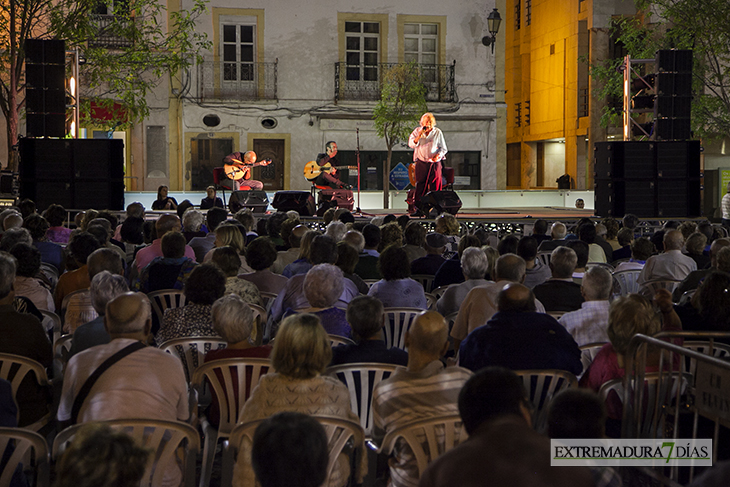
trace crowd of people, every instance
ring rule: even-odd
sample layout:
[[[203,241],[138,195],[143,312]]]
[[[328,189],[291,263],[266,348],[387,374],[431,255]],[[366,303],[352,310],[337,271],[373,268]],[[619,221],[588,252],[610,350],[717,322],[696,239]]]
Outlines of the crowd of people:
[[[373,389],[373,440],[377,441],[410,421],[459,413],[471,439],[434,461],[419,482],[425,486],[454,484],[475,476],[501,483],[518,480],[520,472],[537,472],[547,485],[621,485],[615,471],[550,468],[548,438],[532,429],[526,392],[513,370],[560,369],[580,377],[581,392],[555,400],[550,413],[559,418],[572,408],[594,411],[584,427],[593,437],[616,433],[621,417],[621,400],[609,395],[604,405],[596,396],[603,383],[625,376],[624,365],[633,335],[682,330],[730,332],[730,239],[708,222],[668,222],[650,237],[637,234],[638,218],[582,220],[573,226],[536,220],[531,232],[497,235],[483,230],[467,233],[453,214],[438,215],[432,230],[426,222],[390,215],[357,220],[346,210],[328,210],[322,222],[308,223],[295,212],[277,212],[258,219],[246,208],[232,215],[214,204],[206,211],[167,198],[164,208],[170,213],[147,215],[141,203],[131,203],[122,218],[109,211],[87,210],[70,219],[65,209],[55,204],[39,212],[30,200],[0,213],[0,311],[0,352],[25,356],[51,368],[53,327],[45,327],[43,310],[60,315],[73,343],[65,368],[57,411],[51,411],[51,392],[28,377],[15,394],[19,427],[31,426],[52,412],[59,429],[71,424],[126,418],[190,421],[187,374],[178,358],[159,349],[172,339],[210,337],[225,340],[227,348],[208,352],[204,361],[238,358],[269,358],[272,366],[242,406],[239,422],[264,420],[252,443],[239,454],[233,485],[249,485],[254,475],[264,485],[344,485],[352,471],[360,482],[368,467],[366,454],[353,466],[344,459],[328,476],[321,473],[321,432],[308,416],[326,415],[357,421],[346,385],[327,373],[327,367],[363,363],[393,364],[395,371]],[[397,442],[388,465],[377,472],[396,487],[417,485],[420,479],[414,454],[405,442]],[[406,333],[404,349],[387,346],[384,333],[387,308],[421,309]],[[619,296],[612,273],[629,272],[638,285],[658,280],[674,281],[676,290]],[[180,289],[186,304],[166,310],[160,321],[152,312],[149,292]],[[288,467],[287,459],[266,459],[290,454],[293,469],[319,481],[309,484],[266,469]],[[276,439],[301,429],[312,451],[295,453],[298,444]],[[588,368],[584,367],[579,346],[604,344]],[[103,443],[115,438],[109,431],[96,428],[83,437]],[[165,474],[165,485],[180,485],[181,472],[174,466]],[[251,306],[267,310],[260,336]],[[215,425],[219,414],[216,398],[206,413]],[[658,353],[646,358],[648,372],[660,366]],[[536,452],[526,457],[509,456],[510,448]],[[1,396],[3,410],[13,411],[13,397]],[[139,461],[144,455],[130,446],[125,449]],[[332,335],[349,343],[331,347]],[[562,435],[557,418],[551,435]],[[58,472],[74,471],[67,461]],[[497,462],[510,468],[493,469]]]

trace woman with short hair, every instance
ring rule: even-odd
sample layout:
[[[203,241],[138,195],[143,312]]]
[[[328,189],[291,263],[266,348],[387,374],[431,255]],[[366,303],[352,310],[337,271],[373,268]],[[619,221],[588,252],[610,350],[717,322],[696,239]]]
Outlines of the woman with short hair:
[[[378,261],[378,269],[383,279],[373,284],[367,295],[373,296],[380,300],[386,308],[395,307],[401,308],[405,307],[427,309],[427,302],[423,287],[420,283],[410,278],[411,274],[411,269],[406,252],[402,247],[394,246],[388,246],[380,255]]]
[[[315,315],[305,313],[290,316],[284,319],[278,331],[271,356],[273,371],[261,377],[257,386],[243,408],[239,421],[243,423],[267,418],[279,412],[289,411],[347,419],[359,423],[359,419],[351,410],[348,388],[336,378],[323,375],[331,359],[332,353],[328,336]],[[254,485],[252,468],[250,443],[243,442],[234,471],[233,487]],[[343,454],[325,486],[345,486],[350,469],[347,457]],[[354,479],[355,483],[362,483],[362,474],[367,470],[367,455],[359,455],[360,465],[358,478]],[[364,445],[358,445],[363,453]]]

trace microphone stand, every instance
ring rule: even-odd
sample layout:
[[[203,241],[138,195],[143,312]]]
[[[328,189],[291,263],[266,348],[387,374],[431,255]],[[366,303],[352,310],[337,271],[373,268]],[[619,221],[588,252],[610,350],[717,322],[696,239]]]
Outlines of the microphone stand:
[[[358,198],[356,212],[361,216],[362,214],[360,206],[360,173],[361,175],[360,168],[360,162],[359,139],[359,128],[356,128],[356,150],[357,172],[357,184]]]

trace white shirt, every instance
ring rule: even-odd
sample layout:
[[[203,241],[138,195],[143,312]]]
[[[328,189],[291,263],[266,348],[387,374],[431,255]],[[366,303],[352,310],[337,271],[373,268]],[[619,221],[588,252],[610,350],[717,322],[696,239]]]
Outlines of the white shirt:
[[[417,127],[411,134],[408,141],[409,148],[414,149],[413,158],[414,161],[419,160],[429,162],[437,155],[437,160],[442,160],[448,151],[442,132],[436,127],[432,128],[429,134],[423,136],[415,143],[415,138],[422,132],[421,127]]]
[[[603,342],[608,342],[607,330],[609,311],[609,301],[587,301],[583,302],[580,309],[566,313],[560,317],[559,321],[573,337],[579,347],[590,343]]]
[[[723,219],[730,219],[730,193],[726,193],[723,197],[721,202],[722,216]]]

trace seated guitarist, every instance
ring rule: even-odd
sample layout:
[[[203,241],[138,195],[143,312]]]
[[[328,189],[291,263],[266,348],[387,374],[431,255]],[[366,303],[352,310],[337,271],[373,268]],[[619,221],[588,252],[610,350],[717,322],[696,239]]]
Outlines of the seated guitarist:
[[[318,177],[311,182],[318,186],[328,186],[335,189],[344,188],[350,189],[348,185],[340,181],[338,172],[335,166],[339,166],[339,161],[336,157],[338,151],[336,141],[330,141],[326,143],[325,150],[327,151],[318,155],[316,159],[316,162],[321,168],[329,162],[332,167],[329,173],[322,169]]]
[[[240,169],[244,173],[242,179],[235,174],[225,174],[232,180],[233,190],[263,190],[263,182],[251,179],[251,166],[256,163],[257,157],[255,151],[247,151],[242,156],[240,152],[235,152],[226,156],[223,160],[224,164],[237,166],[237,170]]]

